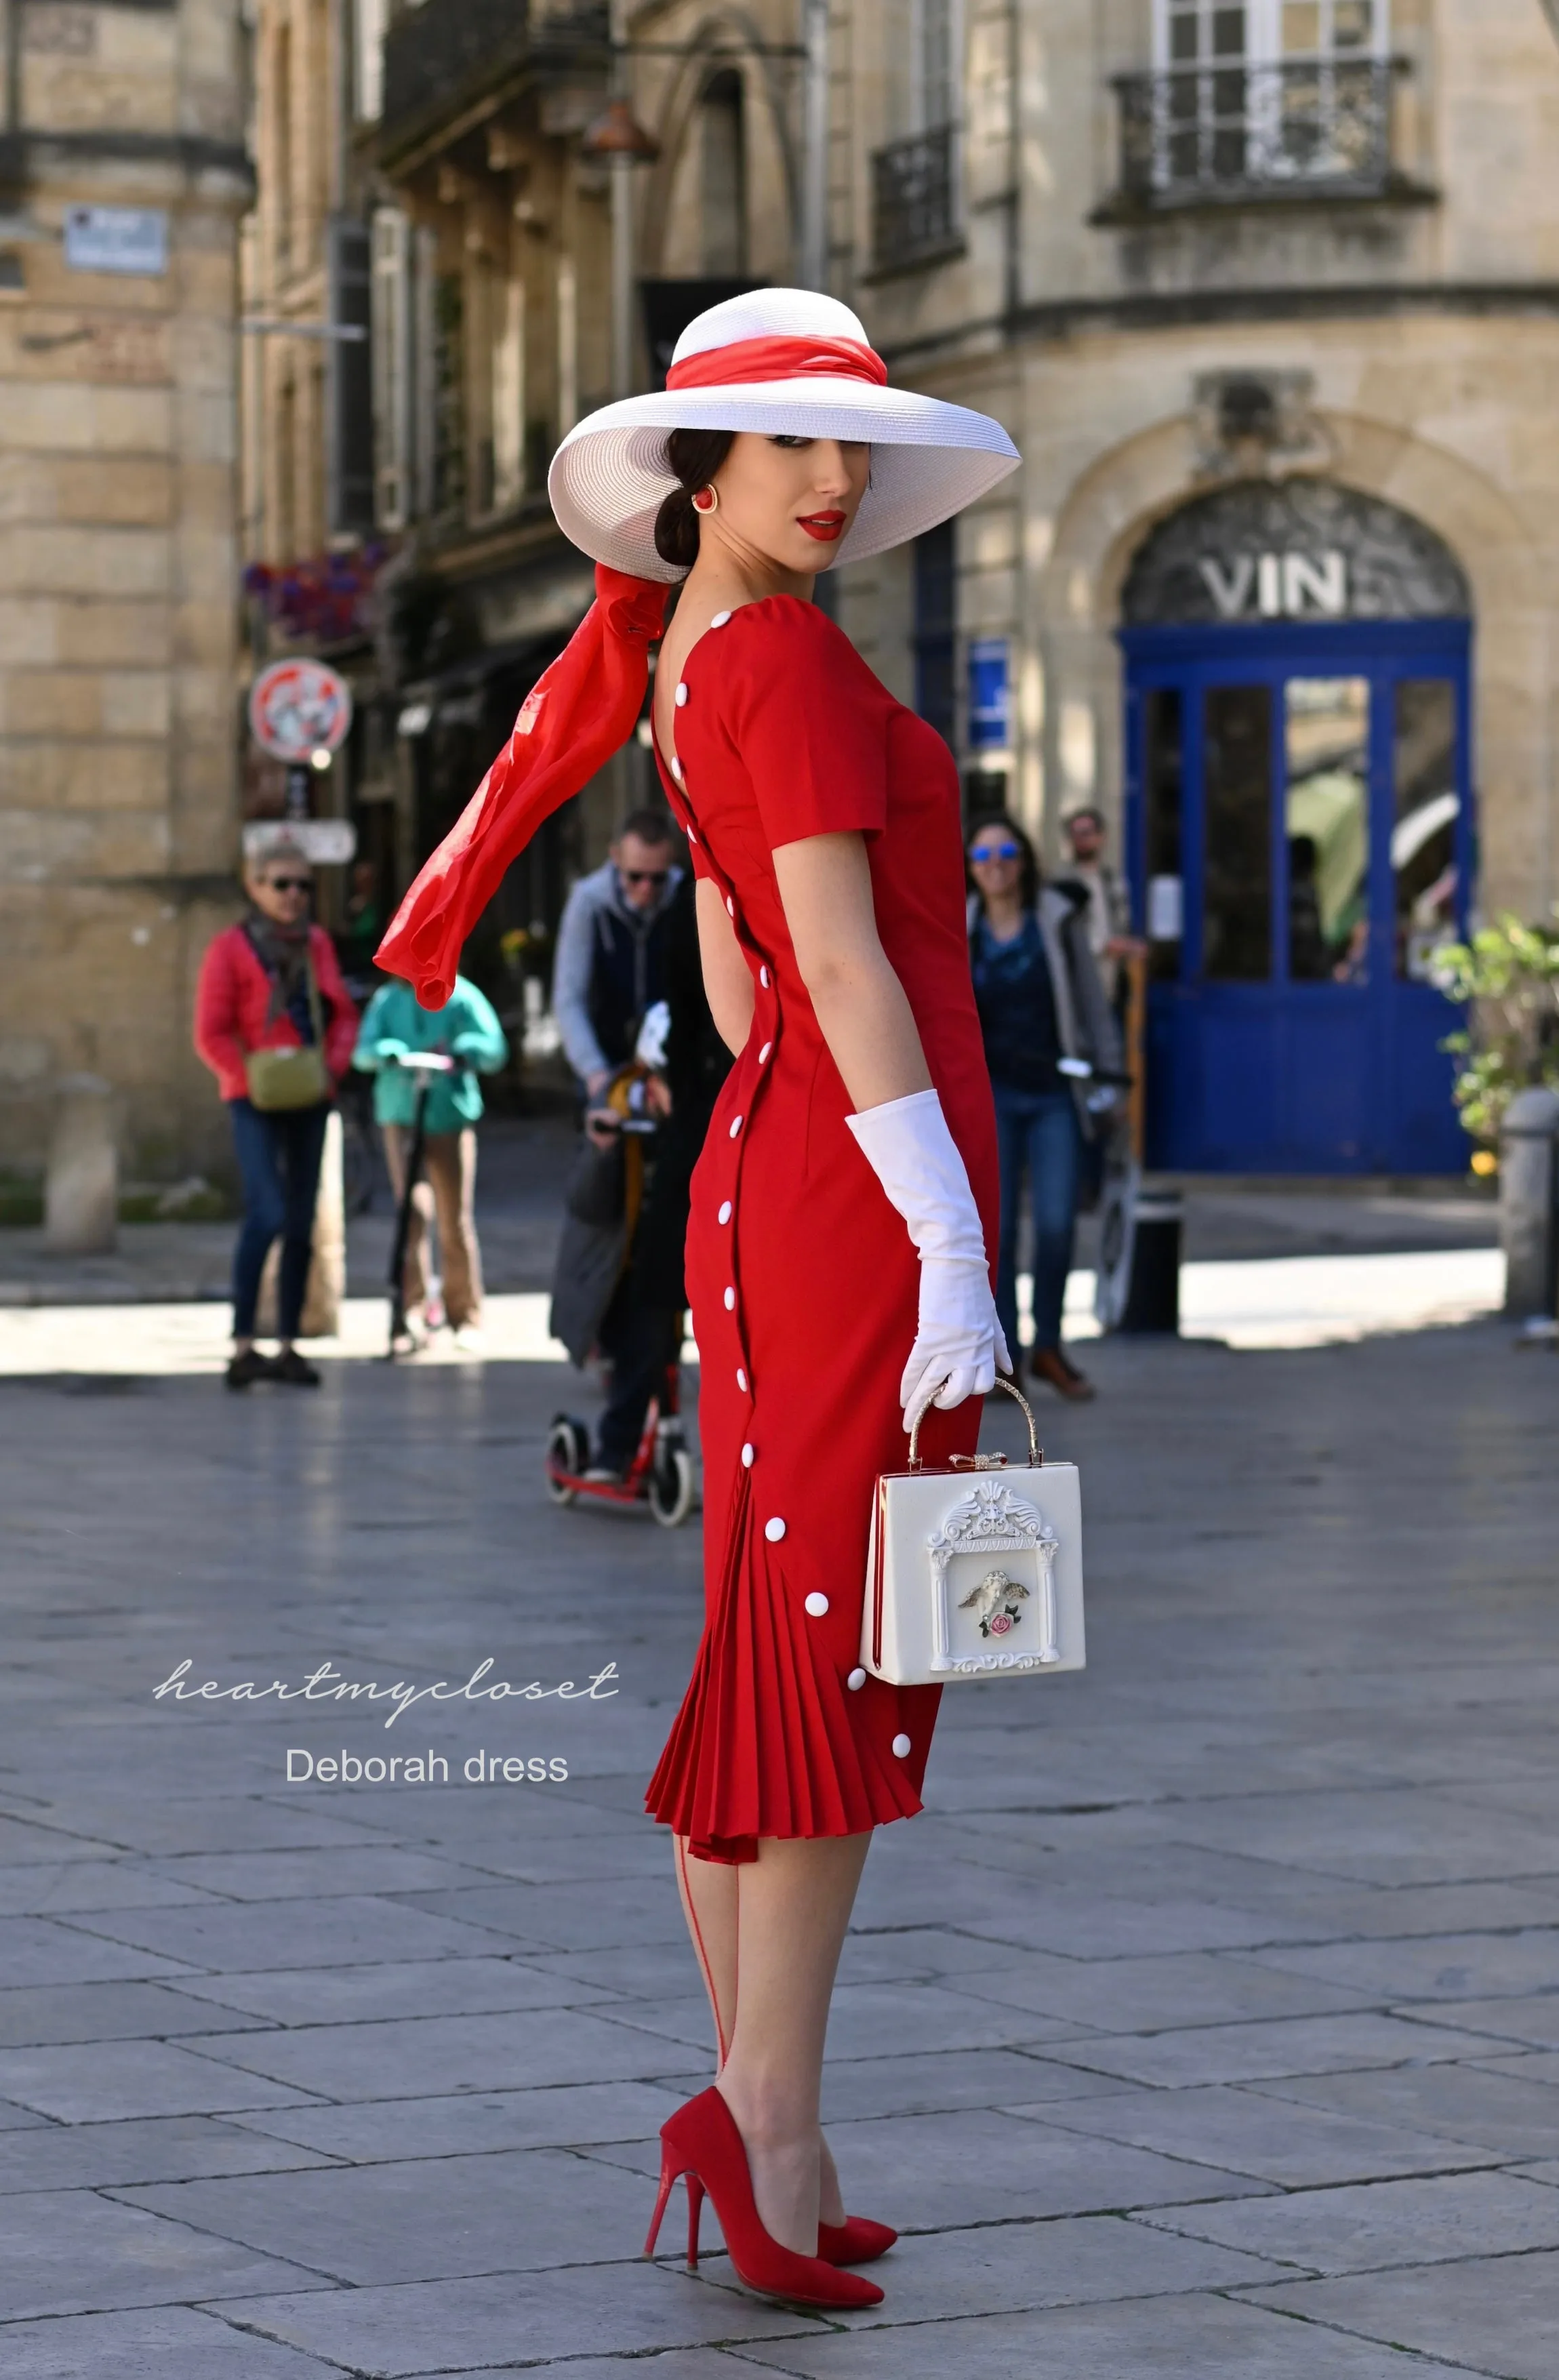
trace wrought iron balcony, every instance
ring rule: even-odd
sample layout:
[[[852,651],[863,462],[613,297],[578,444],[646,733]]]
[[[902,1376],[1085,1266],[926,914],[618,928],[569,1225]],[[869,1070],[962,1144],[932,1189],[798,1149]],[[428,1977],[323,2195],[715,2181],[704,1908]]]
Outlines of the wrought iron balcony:
[[[1428,195],[1395,166],[1393,154],[1393,92],[1404,61],[1336,57],[1261,66],[1235,59],[1115,79],[1120,110],[1120,188],[1102,212],[1106,217],[1210,203],[1236,203],[1273,199],[1420,197]]]
[[[879,273],[921,263],[955,251],[960,244],[956,182],[956,128],[946,125],[888,145],[872,154],[874,264]]]
[[[427,0],[395,16],[384,38],[383,129],[393,147],[405,129],[430,125],[529,67],[555,73],[585,67],[599,74],[607,55],[608,20],[603,0]]]

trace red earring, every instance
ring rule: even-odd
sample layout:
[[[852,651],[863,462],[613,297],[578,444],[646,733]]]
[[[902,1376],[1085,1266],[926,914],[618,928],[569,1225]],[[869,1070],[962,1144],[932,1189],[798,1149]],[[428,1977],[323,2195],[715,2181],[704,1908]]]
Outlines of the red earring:
[[[692,501],[693,506],[701,516],[713,515],[718,508],[718,492],[712,484],[693,494]]]

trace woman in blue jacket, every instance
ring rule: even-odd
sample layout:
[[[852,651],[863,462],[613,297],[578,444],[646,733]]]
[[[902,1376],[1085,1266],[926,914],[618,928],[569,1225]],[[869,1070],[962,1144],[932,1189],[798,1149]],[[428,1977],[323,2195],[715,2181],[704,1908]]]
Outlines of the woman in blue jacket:
[[[426,1333],[428,1292],[425,1250],[428,1225],[436,1210],[442,1255],[445,1315],[461,1346],[477,1345],[481,1323],[482,1287],[480,1251],[474,1220],[477,1123],[484,1110],[478,1075],[494,1073],[507,1062],[507,1041],[493,1008],[473,983],[457,977],[449,1002],[437,1012],[421,1009],[408,984],[391,979],[376,992],[363,1019],[353,1061],[355,1067],[376,1075],[373,1111],[383,1132],[387,1164],[396,1202],[403,1195],[414,1116],[416,1077],[397,1062],[412,1051],[445,1053],[456,1062],[455,1072],[433,1076],[426,1111],[425,1178],[415,1191],[406,1260],[405,1295],[408,1324],[418,1337]]]

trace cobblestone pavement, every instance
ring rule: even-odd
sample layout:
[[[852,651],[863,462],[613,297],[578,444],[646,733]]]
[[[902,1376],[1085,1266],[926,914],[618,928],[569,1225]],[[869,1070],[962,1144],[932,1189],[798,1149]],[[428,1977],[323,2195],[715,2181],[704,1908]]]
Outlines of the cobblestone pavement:
[[[1051,1451],[1085,1465],[1092,1664],[1084,1679],[950,1693],[920,1820],[884,1830],[874,1848],[835,2010],[826,2107],[850,2204],[904,2228],[873,2314],[831,2323],[749,2300],[717,2253],[699,2272],[640,2258],[659,2121],[710,2072],[710,2034],[660,1838],[638,1811],[699,1627],[698,1530],[548,1507],[539,1484],[542,1431],[568,1377],[542,1363],[414,1371],[338,1363],[319,1395],[227,1397],[205,1378],[11,1379],[0,1385],[6,1708],[0,1736],[0,2366],[8,2380],[265,2380],[508,2372],[846,2380],[1441,2380],[1453,2372],[1553,2380],[1559,2266],[1559,1607],[1552,1544],[1555,1366],[1489,1325],[1295,1354],[1111,1342],[1090,1352],[1099,1404],[1044,1414]],[[160,1682],[299,1682],[327,1660],[347,1681],[462,1682],[489,1657],[488,1681],[582,1682],[615,1661],[616,1697],[421,1703],[385,1728],[384,1706],[152,1700]],[[445,1759],[449,1783],[286,1783],[289,1746],[321,1758]],[[487,1781],[493,1758],[568,1764],[567,1781]],[[1015,1423],[993,1412],[987,1439],[1017,1449]]]

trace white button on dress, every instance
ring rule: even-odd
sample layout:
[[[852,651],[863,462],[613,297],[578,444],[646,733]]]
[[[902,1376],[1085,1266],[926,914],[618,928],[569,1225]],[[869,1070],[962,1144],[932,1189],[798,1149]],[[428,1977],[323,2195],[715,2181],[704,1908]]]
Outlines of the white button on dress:
[[[758,1054],[758,1062],[761,1064],[765,1063],[772,1052],[773,1045],[771,1040],[763,1044]]]
[[[724,1293],[724,1303],[726,1312],[734,1311],[737,1301],[736,1292],[734,1286],[728,1286]]]
[[[736,1374],[738,1390],[745,1393],[748,1387],[748,1382],[744,1368],[738,1367]]]
[[[741,1449],[741,1460],[744,1466],[750,1468],[755,1459],[755,1448],[751,1442],[746,1442]]]
[[[675,690],[674,699],[676,707],[685,707],[688,699],[688,690],[685,683],[679,682]]]
[[[776,1543],[782,1540],[786,1533],[786,1524],[784,1519],[776,1516],[769,1520],[765,1524],[764,1533],[766,1539],[772,1543]]]
[[[731,611],[727,609],[713,615],[710,623],[711,628],[720,628],[728,623],[732,615]]]
[[[698,838],[693,827],[689,824],[687,830],[688,839],[690,844],[697,845]]]
[[[829,1609],[829,1599],[826,1595],[815,1591],[806,1596],[804,1607],[809,1615],[817,1618],[825,1616]]]
[[[859,1692],[864,1685],[867,1674],[864,1669],[858,1666],[849,1672],[846,1682],[851,1692]]]
[[[729,1136],[734,1139],[739,1135],[745,1119],[739,1113],[733,1121],[729,1129]]]
[[[718,1220],[721,1225],[725,1225],[729,1223],[733,1211],[733,1204],[728,1198],[721,1204],[718,1212]]]
[[[760,968],[760,983],[762,988],[768,988],[770,981],[770,975],[766,965],[761,965]]]
[[[670,766],[673,778],[680,784],[683,780],[683,769],[679,757],[673,757]]]
[[[908,1757],[912,1748],[910,1738],[907,1734],[899,1733],[893,1739],[891,1748],[895,1757],[902,1759]]]
[[[725,901],[728,915],[734,918],[736,914],[734,899],[728,894]]]

